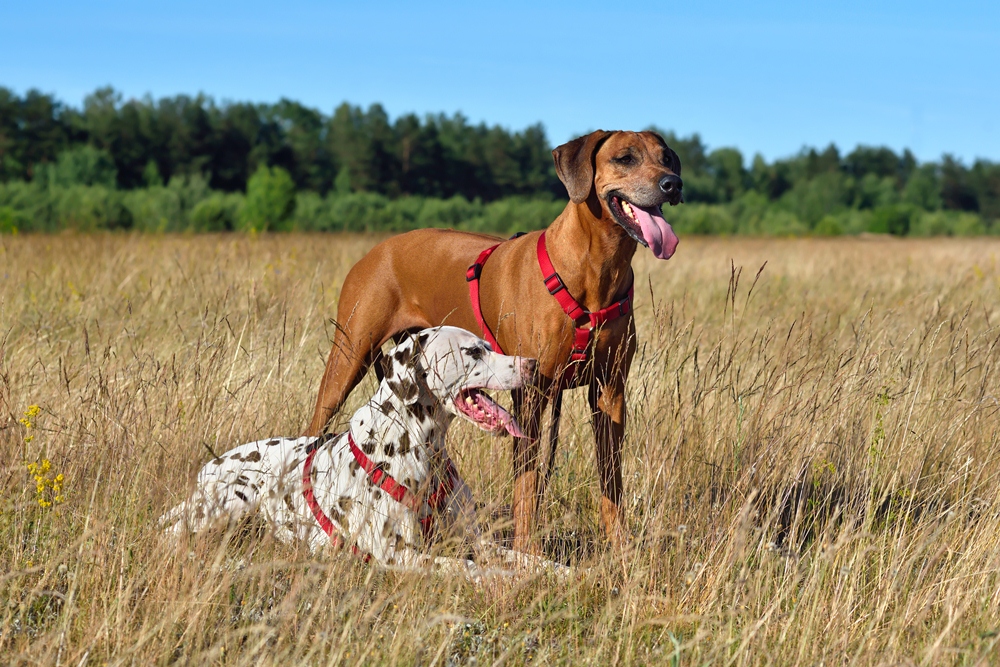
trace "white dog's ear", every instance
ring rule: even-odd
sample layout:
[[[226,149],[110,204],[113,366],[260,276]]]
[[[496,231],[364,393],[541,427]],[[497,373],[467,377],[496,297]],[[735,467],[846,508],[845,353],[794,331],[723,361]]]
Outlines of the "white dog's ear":
[[[410,335],[394,348],[387,353],[382,360],[386,383],[389,387],[406,405],[416,401],[420,394],[421,364],[421,348],[419,335]]]

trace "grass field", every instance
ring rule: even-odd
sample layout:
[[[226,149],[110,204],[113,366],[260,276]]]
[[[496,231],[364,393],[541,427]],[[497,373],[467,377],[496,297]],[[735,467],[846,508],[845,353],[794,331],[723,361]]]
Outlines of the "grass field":
[[[579,391],[570,395],[542,528],[550,552],[579,566],[570,584],[538,576],[476,588],[460,580],[386,572],[344,556],[309,557],[303,549],[277,544],[252,526],[170,545],[157,531],[154,519],[189,491],[197,468],[217,450],[260,437],[299,433],[309,418],[331,335],[339,286],[347,270],[378,239],[360,236],[0,236],[0,663],[25,665],[518,664],[971,664],[1000,662],[1000,503],[1000,240],[811,240],[683,239],[676,258],[660,263],[641,250],[636,260],[639,351],[630,383],[630,419],[624,457],[625,509],[635,540],[623,561],[599,538],[593,442]],[[497,529],[511,490],[509,444],[457,422],[449,437],[454,458]],[[352,408],[371,387],[370,381],[350,399]]]

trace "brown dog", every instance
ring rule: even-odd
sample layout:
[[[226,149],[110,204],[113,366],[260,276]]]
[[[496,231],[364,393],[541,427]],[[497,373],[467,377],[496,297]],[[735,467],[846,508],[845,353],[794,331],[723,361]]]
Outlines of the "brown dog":
[[[553,150],[557,173],[572,200],[545,232],[549,256],[570,294],[587,309],[595,312],[625,298],[632,284],[631,260],[640,242],[662,260],[672,256],[678,240],[660,213],[661,204],[682,202],[679,158],[656,133],[596,131]],[[308,435],[319,435],[376,358],[383,343],[407,331],[447,324],[481,334],[471,304],[465,273],[481,252],[499,241],[493,236],[428,228],[395,236],[376,246],[350,270],[342,288],[337,315],[339,332],[328,360]],[[516,390],[513,396],[516,416],[529,437],[513,439],[515,550],[535,551],[532,535],[541,487],[537,459],[542,410],[562,387],[557,381],[570,356],[575,325],[545,287],[536,254],[539,231],[500,244],[482,269],[480,300],[483,317],[506,353],[538,359],[537,391]],[[619,505],[621,494],[621,451],[626,420],[625,383],[636,346],[632,310],[625,316],[606,323],[594,333],[587,367],[574,375],[574,386],[588,385],[602,497],[600,512],[606,534],[617,547],[625,535]]]

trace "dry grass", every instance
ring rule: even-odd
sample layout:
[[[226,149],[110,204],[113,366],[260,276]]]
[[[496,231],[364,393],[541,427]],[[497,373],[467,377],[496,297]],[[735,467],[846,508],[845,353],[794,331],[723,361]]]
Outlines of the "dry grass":
[[[597,537],[594,453],[581,395],[569,396],[557,469],[545,511],[548,548],[585,566],[571,585],[536,577],[480,589],[441,577],[391,574],[346,557],[315,558],[259,535],[207,535],[173,548],[155,529],[154,518],[189,490],[195,471],[215,450],[262,436],[299,433],[309,415],[329,342],[338,288],[348,267],[375,242],[371,237],[268,237],[73,236],[0,238],[0,657],[13,664],[472,664],[704,664],[959,664],[1000,661],[1000,506],[996,497],[1000,436],[1000,242],[982,240],[685,240],[676,259],[656,263],[641,252],[637,262],[640,351],[633,376],[625,460],[627,514],[638,546],[623,565]],[[458,424],[450,436],[457,463],[482,502],[510,502],[508,445]],[[50,459],[40,495],[26,465]],[[62,472],[64,502],[41,507],[55,496],[50,481]]]

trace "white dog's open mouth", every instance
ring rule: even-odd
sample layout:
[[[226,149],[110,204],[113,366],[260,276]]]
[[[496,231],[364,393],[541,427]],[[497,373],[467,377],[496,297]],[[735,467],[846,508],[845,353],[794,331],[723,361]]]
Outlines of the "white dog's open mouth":
[[[513,416],[478,388],[467,388],[461,390],[454,400],[455,406],[461,414],[485,431],[496,433],[509,432],[513,437],[527,438]]]

